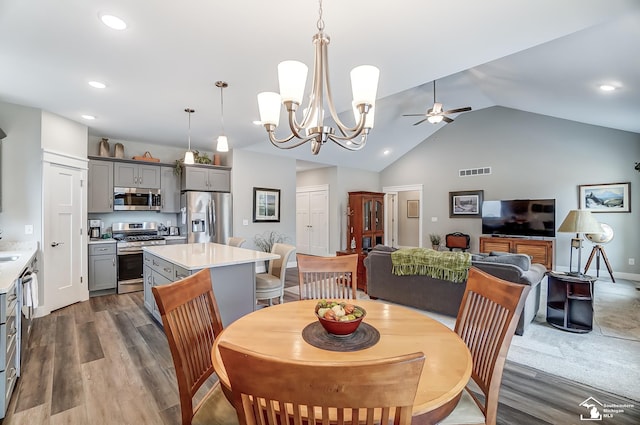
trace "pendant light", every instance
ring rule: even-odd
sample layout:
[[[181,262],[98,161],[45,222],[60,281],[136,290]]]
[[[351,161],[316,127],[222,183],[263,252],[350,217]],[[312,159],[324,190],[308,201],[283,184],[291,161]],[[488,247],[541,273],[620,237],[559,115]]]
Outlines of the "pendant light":
[[[224,129],[224,117],[223,94],[223,89],[228,87],[228,83],[223,81],[218,81],[214,84],[220,88],[221,96],[221,121],[222,133],[217,139],[217,144],[216,151],[221,152],[228,152],[229,149],[228,142]]]
[[[194,156],[192,150],[191,152],[190,143],[191,121],[191,114],[195,112],[196,111],[190,108],[186,108],[184,111],[188,113],[188,149],[186,153],[185,152],[184,163],[189,165],[194,164]]]

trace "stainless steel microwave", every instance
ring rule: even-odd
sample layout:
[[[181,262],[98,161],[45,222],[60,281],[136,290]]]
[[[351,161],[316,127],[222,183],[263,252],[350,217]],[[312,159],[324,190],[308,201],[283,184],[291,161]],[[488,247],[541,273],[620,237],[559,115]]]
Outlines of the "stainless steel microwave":
[[[161,193],[160,189],[125,188],[120,187],[114,187],[114,210],[133,210],[137,211],[160,210],[162,205],[161,198]]]

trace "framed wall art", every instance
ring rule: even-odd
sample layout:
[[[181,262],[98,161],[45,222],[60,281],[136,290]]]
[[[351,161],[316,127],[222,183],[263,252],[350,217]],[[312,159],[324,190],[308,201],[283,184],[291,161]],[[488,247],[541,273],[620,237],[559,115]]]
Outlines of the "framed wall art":
[[[253,222],[280,222],[280,189],[274,189],[253,187]]]
[[[617,212],[631,212],[630,187],[630,181],[623,183],[614,183],[583,185],[579,185],[579,208],[589,210],[594,213]]]
[[[419,218],[419,200],[407,200],[407,218]]]
[[[483,190],[479,190],[475,191],[467,191],[449,192],[449,218],[481,217],[483,197]]]

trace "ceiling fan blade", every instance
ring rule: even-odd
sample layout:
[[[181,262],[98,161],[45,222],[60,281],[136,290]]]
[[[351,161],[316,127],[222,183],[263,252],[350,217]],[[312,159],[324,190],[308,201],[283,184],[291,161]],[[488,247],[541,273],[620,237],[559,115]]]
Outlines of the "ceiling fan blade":
[[[454,120],[448,117],[443,115],[443,121],[447,122],[445,123],[450,123],[454,121]]]
[[[450,110],[443,112],[446,114],[450,114],[464,112],[470,111],[473,109],[470,107],[461,107],[463,108],[459,108]]]
[[[408,117],[413,116],[425,116],[424,112],[419,114],[403,114],[402,116]]]
[[[414,126],[418,125],[427,120],[427,118],[425,118],[413,124]]]

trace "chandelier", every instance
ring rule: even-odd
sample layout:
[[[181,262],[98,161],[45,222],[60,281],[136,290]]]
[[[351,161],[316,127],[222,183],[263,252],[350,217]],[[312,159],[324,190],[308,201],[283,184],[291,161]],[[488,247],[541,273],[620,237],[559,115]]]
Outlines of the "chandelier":
[[[353,97],[352,106],[356,124],[352,127],[345,126],[339,118],[333,103],[328,72],[327,47],[331,39],[324,32],[324,22],[322,16],[322,0],[319,0],[319,18],[317,22],[318,33],[312,38],[315,52],[312,85],[308,103],[302,114],[302,118],[300,122],[295,114],[302,102],[307,77],[308,67],[299,61],[283,61],[278,66],[278,74],[280,93],[266,92],[258,94],[258,100],[261,122],[265,128],[273,145],[282,149],[291,149],[310,141],[312,154],[317,155],[322,145],[331,140],[343,148],[353,151],[361,150],[365,145],[368,134],[374,123],[374,109],[379,73],[378,68],[368,65],[359,66],[350,71]],[[275,130],[280,120],[280,102],[284,105],[287,111],[291,134],[282,140],[275,137]],[[331,116],[337,127],[339,133],[332,127],[325,125],[324,101],[325,95]]]

